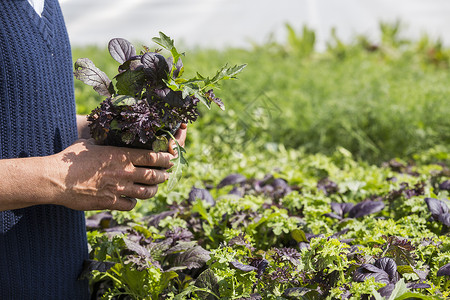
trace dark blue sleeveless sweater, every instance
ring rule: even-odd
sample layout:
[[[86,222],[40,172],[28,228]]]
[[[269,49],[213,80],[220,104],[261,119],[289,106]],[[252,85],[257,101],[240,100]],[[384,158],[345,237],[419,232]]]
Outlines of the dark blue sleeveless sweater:
[[[45,156],[59,152],[74,142],[77,138],[71,52],[70,46],[62,14],[57,0],[46,0],[42,17],[38,16],[27,0],[0,0],[0,159],[34,156]],[[88,253],[85,226],[84,213],[53,205],[44,205],[15,210],[0,212],[0,300],[15,299],[89,299],[87,281],[76,280]]]

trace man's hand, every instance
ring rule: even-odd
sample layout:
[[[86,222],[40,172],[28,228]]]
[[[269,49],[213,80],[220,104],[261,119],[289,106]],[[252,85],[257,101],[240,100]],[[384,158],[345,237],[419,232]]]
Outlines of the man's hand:
[[[49,199],[50,203],[61,205],[78,210],[97,210],[101,209],[130,210],[136,205],[136,199],[147,199],[153,197],[158,189],[157,185],[168,179],[167,169],[173,164],[169,161],[174,157],[168,153],[155,153],[148,150],[96,145],[93,140],[80,140],[61,152],[48,157],[48,164],[45,175],[47,180],[45,182],[51,183],[50,189],[52,193]]]
[[[92,140],[80,140],[62,152],[52,156],[54,163],[59,166],[58,179],[52,179],[53,184],[66,196],[54,196],[56,204],[63,205],[73,209],[84,210],[112,209],[117,210],[131,210],[136,204],[136,199],[146,199],[151,198],[156,194],[159,184],[167,180],[169,176],[166,170],[172,166],[171,160],[176,154],[173,150],[174,140],[169,141],[169,153],[162,152],[156,153],[147,150],[122,147],[98,146]],[[183,123],[174,136],[179,144],[184,146],[186,137],[187,125]]]
[[[132,210],[136,204],[136,199],[147,199],[153,197],[156,193],[159,185],[169,178],[166,170],[172,166],[171,161],[174,157],[174,152],[170,153],[165,152],[155,153],[148,150],[96,145],[92,140],[79,140],[61,152],[50,156],[9,159],[0,159],[0,168],[4,178],[0,184],[0,211],[25,207],[42,204],[54,204],[61,205],[78,210],[100,210],[104,209],[119,210]],[[186,125],[182,124],[175,136],[179,144],[184,146],[186,135]],[[172,145],[176,144],[171,140]]]

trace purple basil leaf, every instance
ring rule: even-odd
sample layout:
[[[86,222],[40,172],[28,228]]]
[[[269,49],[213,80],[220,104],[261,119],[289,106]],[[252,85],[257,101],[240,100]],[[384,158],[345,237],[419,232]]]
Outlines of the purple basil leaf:
[[[179,76],[181,75],[181,71],[183,67],[183,64],[181,58],[179,58],[176,65],[175,64],[175,68],[173,72],[173,79],[175,79]],[[167,58],[166,57],[166,61],[168,65],[170,71],[171,69],[172,71],[173,63],[173,57],[171,56]]]
[[[128,41],[126,39],[120,38],[115,38],[111,40],[110,41],[108,45],[108,49],[113,59],[122,64],[129,59],[137,54],[134,46]]]
[[[358,218],[371,214],[376,213],[380,211],[384,208],[385,204],[381,201],[376,201],[366,200],[356,204],[356,205],[352,207],[348,213],[348,217],[353,218]]]
[[[384,253],[393,258],[395,262],[401,265],[410,265],[414,264],[414,252],[415,248],[410,241],[406,238],[395,236],[388,236],[390,237],[383,236],[386,240],[387,247]]]
[[[84,83],[93,87],[96,92],[102,96],[110,97],[112,95],[111,91],[113,90],[111,81],[105,73],[96,67],[92,61],[87,58],[80,58],[75,62],[74,67],[74,73],[75,77]]]
[[[169,72],[169,67],[165,58],[165,57],[157,53],[151,52],[147,52],[142,56],[141,61],[144,67],[144,72],[147,78],[154,82],[157,82],[163,79],[166,79]]]
[[[355,205],[352,203],[341,203],[341,208],[344,215],[346,215]]]
[[[181,75],[183,66],[183,62],[182,62],[181,58],[179,58],[176,64],[176,69],[175,69],[173,74],[175,78]]]
[[[177,244],[166,251],[165,250],[165,254],[174,254],[181,253],[185,251],[193,248],[197,246],[199,242],[195,241],[180,241],[176,243]]]
[[[82,280],[88,278],[90,273],[95,270],[102,272],[106,272],[116,264],[115,262],[100,261],[92,260],[88,259],[83,262],[83,266],[82,271],[78,278],[78,280]]]
[[[305,249],[309,250],[310,248],[310,244],[306,242],[300,242],[299,241],[298,246],[300,250]]]
[[[347,238],[349,239],[339,239],[340,242],[343,243],[350,245],[355,239],[351,238]]]
[[[416,270],[416,269],[414,270],[417,275],[421,281],[425,281],[429,273],[429,269],[428,268],[424,270]]]
[[[375,260],[374,266],[386,272],[389,276],[389,280],[390,282],[395,284],[399,279],[399,275],[397,271],[397,265],[394,260],[390,258],[384,257],[385,258],[381,258],[376,261]]]
[[[440,200],[433,198],[425,198],[425,201],[427,205],[430,212],[431,212],[432,216],[435,220],[439,220],[439,216],[442,215],[447,214],[449,211],[447,204]]]
[[[172,107],[181,107],[184,105],[185,101],[182,97],[182,93],[179,91],[176,92],[168,88],[164,88],[162,89],[156,89],[154,90],[157,96],[161,98],[161,99]]]
[[[362,247],[362,246],[358,244],[356,245],[351,245],[349,253],[352,254],[360,254],[363,252],[358,248]]]
[[[175,258],[173,266],[184,266],[188,269],[199,268],[203,267],[205,264],[210,258],[210,252],[204,249],[200,246],[196,246],[194,247],[189,249],[177,255],[177,257]]]
[[[274,191],[275,190],[273,186],[271,185],[266,185],[262,188],[262,192],[266,194],[272,194]]]
[[[124,225],[119,225],[121,226],[117,226],[106,228],[105,227],[104,232],[108,233],[111,235],[123,234],[129,232],[129,231],[131,228],[130,226]]]
[[[256,267],[248,265],[243,264],[237,261],[234,261],[229,263],[231,267],[232,267],[241,271],[246,272],[257,271],[258,269]]]
[[[438,270],[437,275],[438,276],[450,276],[450,263],[449,263],[445,265]]]
[[[263,188],[265,184],[264,179],[262,180],[255,180],[253,183],[253,188],[256,192],[260,193],[263,192]]]
[[[332,213],[328,213],[324,214],[324,216],[340,220],[342,220],[342,217],[339,215]]]
[[[171,238],[173,241],[175,243],[179,241],[188,242],[192,240],[194,236],[193,236],[192,232],[185,228],[179,227],[177,227],[172,230],[167,231],[165,234],[166,238]]]
[[[285,180],[281,178],[278,178],[274,179],[271,185],[274,189],[274,193],[272,196],[279,199],[290,193],[292,190],[291,188]]]
[[[175,215],[177,212],[177,210],[172,210],[168,211],[165,211],[158,214],[152,215],[148,217],[147,218],[148,222],[148,226],[152,226],[157,227],[159,226],[159,222],[167,217]]]
[[[131,229],[128,231],[127,240],[138,243],[140,246],[140,242],[145,239],[143,235],[139,232],[135,230]],[[152,240],[151,237],[150,240]]]
[[[143,69],[143,65],[141,62],[141,55],[137,55],[139,56],[134,56],[129,58],[129,59],[119,66],[118,70],[120,74],[121,73],[127,70],[132,70],[132,71],[136,70],[140,70]]]
[[[150,244],[146,245],[146,247],[150,253],[151,257],[153,261],[161,261],[166,255],[166,253],[172,245],[173,241],[171,238],[167,238],[167,239],[155,241],[156,242],[151,242]]]
[[[325,194],[326,195],[337,193],[339,190],[338,185],[334,182],[329,179],[329,178],[323,178],[317,183],[317,187],[318,189],[323,191]]]
[[[272,181],[273,183],[274,177],[272,174],[266,174],[263,179],[255,181],[255,184],[262,186],[269,184],[271,184]]]
[[[424,289],[431,288],[431,285],[424,283],[408,283],[406,284],[407,288],[412,289]]]
[[[253,260],[250,265],[257,268],[257,277],[258,279],[261,278],[261,277],[269,265],[269,261],[268,261],[265,259],[255,259],[257,260]]]
[[[216,204],[214,199],[208,190],[199,188],[192,187],[191,191],[190,191],[188,200],[190,203],[194,203],[197,199],[203,200],[201,201],[205,202],[210,205],[213,206]]]
[[[388,283],[387,285],[377,290],[377,291],[380,295],[386,299],[388,299],[391,295],[395,288],[395,283]]]
[[[312,240],[311,239],[320,237],[321,238],[325,237],[324,234],[317,234],[305,233],[305,236],[308,241],[308,242]]]
[[[335,213],[343,218],[344,218],[345,214],[347,214],[354,206],[354,204],[352,203],[339,203],[333,202],[330,204],[332,209]]]
[[[446,213],[446,214],[439,215],[438,220],[441,223],[448,227],[450,227],[450,213]]]
[[[332,210],[338,215],[342,217],[343,217],[344,214],[342,204],[343,206],[343,203],[331,202],[330,205]]]
[[[275,178],[272,183],[272,186],[276,189],[288,189],[290,188],[286,181],[284,179],[280,178]]]
[[[130,241],[129,239],[125,238],[124,239],[125,244],[127,248],[127,249],[133,252],[134,252],[140,256],[147,258],[151,256],[148,250],[147,249],[136,242]]]
[[[389,275],[388,273],[373,265],[369,264],[363,264],[362,266],[355,270],[355,272],[353,275],[353,280],[358,282],[362,282],[366,279],[371,277],[375,277],[374,278],[376,282],[384,283],[388,284],[390,282]]]
[[[244,196],[245,194],[245,189],[242,187],[237,186],[233,187],[231,191],[227,194],[234,195],[240,198]]]
[[[217,189],[223,188],[224,187],[230,185],[240,184],[246,182],[246,177],[240,174],[230,174],[220,181],[221,182],[217,185]]]
[[[228,245],[229,246],[234,246],[234,245],[246,247],[246,248],[250,249],[252,248],[250,244],[245,240],[244,235],[245,234],[238,234],[240,235],[236,236],[229,240]]]
[[[450,180],[447,180],[443,182],[439,185],[439,189],[444,190],[450,191]]]

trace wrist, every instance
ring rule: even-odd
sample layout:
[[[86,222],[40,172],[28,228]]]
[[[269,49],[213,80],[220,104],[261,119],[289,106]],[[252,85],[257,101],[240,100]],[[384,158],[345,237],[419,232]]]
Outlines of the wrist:
[[[0,169],[5,172],[5,176],[0,185],[0,210],[8,210],[43,204],[50,204],[54,190],[54,185],[48,176],[49,172],[47,157],[33,157],[29,158],[5,159],[0,161]]]

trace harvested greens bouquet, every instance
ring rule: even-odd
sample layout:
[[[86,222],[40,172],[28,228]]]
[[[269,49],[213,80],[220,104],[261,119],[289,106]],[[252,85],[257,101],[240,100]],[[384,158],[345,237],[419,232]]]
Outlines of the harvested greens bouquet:
[[[216,103],[221,109],[225,109],[222,100],[216,97],[212,89],[222,80],[234,78],[247,65],[241,65],[232,67],[224,66],[211,78],[197,74],[194,78],[186,79],[181,77],[184,70],[181,58],[182,54],[177,51],[172,40],[160,31],[158,36],[151,40],[169,52],[170,56],[166,58],[161,53],[162,49],[151,50],[146,46],[138,55],[134,46],[127,40],[120,38],[112,39],[107,46],[111,55],[119,64],[118,73],[112,82],[106,74],[95,66],[93,62],[87,58],[80,58],[75,62],[74,73],[76,78],[91,86],[102,96],[107,98],[88,115],[91,136],[100,143],[107,145],[124,146],[149,149],[157,152],[168,150],[168,139],[174,139],[178,156],[174,162],[173,173],[169,182],[169,190],[180,179],[182,166],[187,163],[183,156],[185,150],[177,143],[173,136],[182,123],[195,122],[199,114],[197,105],[201,102],[209,108],[212,102]]]

